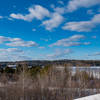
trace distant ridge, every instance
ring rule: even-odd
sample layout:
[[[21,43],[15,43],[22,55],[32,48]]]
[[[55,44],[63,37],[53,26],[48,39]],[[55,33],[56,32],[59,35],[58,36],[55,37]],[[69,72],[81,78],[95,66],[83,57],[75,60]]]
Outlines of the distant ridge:
[[[87,65],[88,66],[100,66],[100,60],[73,60],[64,59],[60,60],[32,60],[22,61],[8,62],[0,62],[0,66],[2,64],[7,64],[5,65],[12,64],[22,64],[35,65],[43,65],[54,64],[58,64],[62,65],[66,64],[64,65],[69,64],[70,64],[74,66],[78,65],[81,66]]]

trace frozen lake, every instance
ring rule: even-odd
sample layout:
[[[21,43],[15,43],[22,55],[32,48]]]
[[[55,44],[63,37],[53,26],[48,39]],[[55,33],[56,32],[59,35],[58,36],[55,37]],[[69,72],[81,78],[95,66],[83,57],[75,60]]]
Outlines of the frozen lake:
[[[81,72],[81,71],[85,71],[89,73],[89,74],[94,76],[95,77],[100,79],[100,66],[90,66],[92,67],[88,66],[90,67],[78,66],[79,67],[74,66],[72,67],[68,67],[70,71],[71,69],[73,75],[74,74],[78,71]],[[55,67],[59,70],[64,70],[65,67],[61,66]]]
[[[75,73],[78,71],[85,71],[89,73],[90,75],[93,74],[93,76],[100,79],[100,66],[93,66],[89,67],[71,67],[72,72]]]

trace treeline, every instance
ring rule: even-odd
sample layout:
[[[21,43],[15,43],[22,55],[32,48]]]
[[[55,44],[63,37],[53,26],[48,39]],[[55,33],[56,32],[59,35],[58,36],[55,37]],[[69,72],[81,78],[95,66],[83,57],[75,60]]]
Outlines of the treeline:
[[[1,75],[5,74],[9,81],[10,80],[14,81],[12,80],[17,81],[18,77],[18,75],[22,74],[20,73],[24,73],[24,74],[29,76],[34,77],[38,74],[42,74],[40,75],[47,73],[49,71],[50,67],[50,65],[44,66],[45,67],[36,66],[32,66],[31,68],[26,64],[18,64],[16,67],[16,68],[6,66],[5,68],[0,68],[0,75],[3,76]]]
[[[53,65],[69,65],[69,64],[73,66],[85,66],[83,65],[92,66],[100,66],[100,60],[70,60],[64,59],[66,60],[55,60],[51,61],[47,60],[39,60],[29,61],[25,61],[11,62],[0,62],[0,65],[5,65],[14,64],[18,65],[21,64],[25,64],[26,62],[27,65],[36,66],[40,66]]]
[[[27,64],[20,65],[20,64],[15,68],[17,69],[12,69],[8,67],[7,67],[1,71],[0,79],[0,83],[4,84],[3,87],[0,88],[0,94],[1,100],[72,100],[81,97],[86,96],[91,94],[100,93],[100,89],[99,91],[100,85],[100,79],[98,79],[94,78],[92,74],[85,72],[87,71],[82,71],[80,72],[77,68],[76,71],[75,75],[68,67],[63,66],[64,68],[65,69],[61,69],[57,68],[61,65],[57,66],[53,65],[53,66],[48,65],[48,66],[41,67],[37,66],[29,68],[28,68]],[[95,88],[95,92],[94,90]]]

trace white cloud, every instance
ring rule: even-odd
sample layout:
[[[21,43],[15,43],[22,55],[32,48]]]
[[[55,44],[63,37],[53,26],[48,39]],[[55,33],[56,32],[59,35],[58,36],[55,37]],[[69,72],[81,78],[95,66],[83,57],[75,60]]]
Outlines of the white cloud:
[[[36,19],[41,20],[45,17],[50,15],[49,11],[45,8],[39,5],[35,5],[34,7],[30,7],[29,10],[28,8],[29,14],[24,15],[26,14],[19,14],[21,13],[16,14],[14,13],[10,14],[10,17],[15,19],[19,19],[27,21],[31,21],[36,18]]]
[[[60,0],[58,2],[59,4],[64,5],[64,2]]]
[[[63,16],[58,13],[53,13],[51,17],[51,19],[45,21],[44,20],[42,24],[46,29],[47,30],[51,30],[58,27],[63,21],[64,20]]]
[[[35,6],[31,7],[28,9],[29,13],[27,14],[22,14],[20,13],[16,14],[14,13],[10,14],[10,19],[17,19],[31,22],[33,19],[42,20],[44,21],[42,23],[41,25],[45,27],[47,31],[48,29],[49,31],[55,28],[56,28],[63,22],[64,18],[62,15],[64,12],[65,8],[61,7],[63,8],[59,7],[54,8],[56,7],[53,8],[54,12],[49,12],[49,10],[39,5],[33,5]],[[49,19],[45,20],[42,19],[47,18]],[[35,29],[32,30],[35,31]]]
[[[99,24],[100,24],[100,20],[99,17],[100,19],[100,14],[98,14],[94,16],[91,20],[87,21],[73,22],[69,22],[65,24],[62,28],[65,30],[68,30],[80,32],[88,32],[92,30],[94,28]]]
[[[74,46],[85,45],[89,45],[91,43],[89,42],[85,42],[81,43],[80,40],[80,39],[84,39],[86,37],[83,35],[75,35],[71,36],[71,37],[59,40],[56,42],[48,46],[51,46],[49,47],[58,46],[63,46],[67,47],[70,46]]]
[[[4,16],[0,16],[0,19],[4,18],[2,17]]]
[[[17,61],[21,61],[32,60],[32,58],[28,56],[20,55],[18,56],[14,55],[12,60]]]
[[[21,55],[21,52],[20,54],[16,53],[18,54],[14,53],[14,54],[3,53],[1,54],[0,52],[0,61],[22,61],[27,60],[31,60],[33,59],[27,56]]]
[[[2,36],[0,36],[0,44],[7,41],[10,41],[10,38]]]
[[[45,47],[41,46],[37,48],[41,49],[45,49]]]
[[[63,7],[55,7],[57,8],[53,8],[55,12],[56,12],[60,14],[64,14],[65,12],[65,8]]]
[[[8,37],[0,36],[0,44],[4,43],[6,45],[14,47],[18,46],[27,47],[37,46],[38,44],[33,41],[25,41],[20,38],[12,38]]]
[[[100,52],[94,52],[96,53],[88,54],[88,56],[100,56]]]
[[[21,50],[17,48],[8,48],[6,49],[0,49],[0,61],[11,61],[9,60],[13,61],[18,59],[15,58],[20,55],[23,55],[23,50]]]
[[[94,56],[96,56],[100,55],[100,52],[96,52],[95,54],[94,52]]]
[[[0,49],[0,61],[20,61],[27,60],[31,60],[33,59],[29,57],[28,58],[29,54],[27,54],[28,52],[25,53],[23,50],[16,48],[8,48],[6,49]]]
[[[4,53],[17,52],[21,52],[23,51],[17,48],[9,48],[7,49],[0,49],[0,52]]]
[[[49,55],[48,53],[47,58],[54,59],[58,58],[56,59],[58,59],[62,57],[66,57],[68,54],[72,53],[72,50],[68,49],[60,50],[58,49],[54,52],[56,53],[50,54]]]
[[[35,29],[34,27],[32,30],[33,32],[37,30]]]
[[[73,42],[67,41],[69,42],[64,41],[66,42],[57,42],[53,44],[50,45],[50,47],[55,46],[63,46],[67,47],[72,46],[79,46],[83,43],[77,42]]]
[[[83,45],[87,45],[91,44],[91,42],[84,42]]]
[[[37,46],[37,44],[33,41],[26,41],[20,40],[22,41],[15,41],[8,43],[6,43],[6,45],[14,47],[19,46],[24,47],[28,47]]]
[[[67,10],[70,12],[72,12],[78,9],[78,8],[85,7],[83,8],[88,8],[96,5],[100,5],[100,0],[70,0],[67,6]]]
[[[92,19],[91,22],[95,24],[100,24],[100,14],[96,14]]]
[[[87,32],[92,31],[90,30],[94,27],[93,23],[92,25],[90,21],[82,21],[80,22],[70,22],[66,23],[63,27],[64,30],[68,30],[80,32]]]

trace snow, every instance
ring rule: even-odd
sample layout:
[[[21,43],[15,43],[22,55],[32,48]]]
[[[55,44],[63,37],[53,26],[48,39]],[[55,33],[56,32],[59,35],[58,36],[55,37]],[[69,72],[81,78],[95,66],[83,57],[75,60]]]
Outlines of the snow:
[[[95,94],[97,95],[93,95],[81,98],[77,99],[73,99],[76,100],[100,100],[100,94]]]

